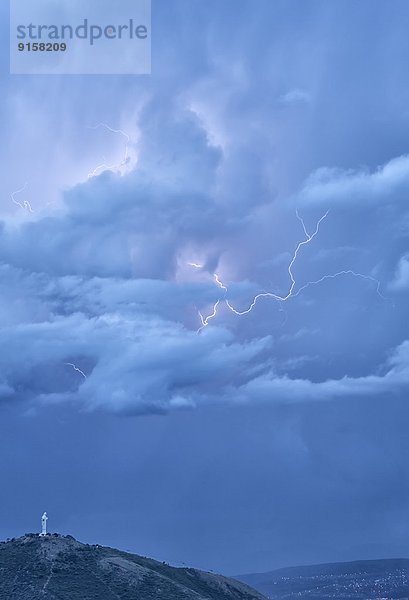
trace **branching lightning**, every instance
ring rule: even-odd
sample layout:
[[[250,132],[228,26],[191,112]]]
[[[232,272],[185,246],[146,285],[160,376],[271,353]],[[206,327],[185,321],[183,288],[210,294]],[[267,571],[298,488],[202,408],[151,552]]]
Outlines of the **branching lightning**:
[[[390,300],[390,298],[385,297],[380,290],[381,282],[374,277],[356,272],[350,269],[346,270],[342,270],[336,273],[332,274],[328,274],[323,276],[317,280],[308,282],[299,288],[292,296],[293,297],[297,296],[304,290],[309,287],[323,282],[329,279],[333,279],[343,275],[351,275],[355,277],[364,279],[372,282],[376,284],[376,292],[382,300]]]
[[[203,329],[208,326],[210,320],[214,318],[215,317],[217,313],[217,309],[221,301],[220,299],[214,304],[212,313],[206,317],[205,318],[199,310],[198,312],[202,325],[198,330],[198,334]]]
[[[87,377],[85,373],[79,368],[74,364],[72,363],[63,363],[67,366],[69,366],[71,367],[77,372],[85,379],[87,379]]]
[[[205,317],[199,310],[199,316],[202,325],[198,330],[198,334],[209,325],[209,321],[217,315],[219,305],[224,300],[225,304],[231,312],[238,316],[243,316],[249,314],[255,307],[258,301],[262,298],[271,298],[276,301],[282,303],[298,296],[306,289],[311,286],[319,284],[329,279],[333,279],[343,276],[352,276],[370,281],[376,284],[376,293],[384,300],[388,300],[380,291],[381,282],[371,276],[356,272],[351,269],[344,270],[331,274],[326,274],[317,280],[309,281],[301,286],[297,289],[297,283],[293,272],[293,268],[296,262],[302,248],[312,242],[319,232],[321,224],[327,217],[329,213],[329,210],[319,219],[313,232],[309,233],[305,225],[304,221],[300,216],[297,209],[296,216],[300,222],[305,235],[305,239],[298,243],[295,249],[288,267],[288,273],[290,280],[290,286],[286,294],[282,295],[272,292],[262,292],[255,295],[248,308],[243,310],[237,310],[226,297],[218,299],[214,305],[211,313]],[[228,294],[228,289],[216,272],[213,276],[215,283],[224,292],[224,296]],[[203,266],[196,263],[188,263],[188,265],[198,269]]]
[[[93,171],[88,174],[88,179],[96,176],[101,172],[105,170],[119,170],[127,164],[130,158],[129,148],[130,144],[130,137],[127,133],[120,129],[114,129],[107,124],[101,122],[96,125],[88,128],[93,129],[104,128],[112,133],[119,134],[125,139],[125,144],[124,155],[121,162],[110,165],[104,162],[96,167]],[[10,197],[13,203],[22,209],[31,213],[35,212],[28,200],[20,201],[15,197],[25,191],[28,185],[27,181],[23,187],[11,193]],[[50,202],[46,206],[53,204],[55,202]]]
[[[196,333],[198,333],[206,327],[208,326],[210,320],[214,318],[217,314],[217,310],[219,305],[221,301],[219,298],[214,305],[212,311],[209,315],[205,317],[199,309],[198,314],[201,322],[201,326]],[[214,274],[213,276],[216,283],[220,288],[227,292],[227,288],[220,280],[217,274]],[[204,265],[194,262],[188,262],[187,265],[193,268],[198,269],[202,269]]]
[[[27,181],[22,188],[12,193],[11,194],[11,198],[14,204],[15,204],[24,210],[26,210],[32,213],[34,212],[29,201],[25,200],[22,202],[16,200],[16,195],[17,195],[23,192],[27,188],[28,184]]]
[[[111,127],[107,124],[101,122],[94,126],[89,128],[94,130],[102,127],[109,131],[113,133],[119,134],[124,137],[126,141],[125,144],[124,156],[121,162],[115,164],[109,165],[105,162],[97,166],[92,172],[88,174],[88,179],[96,176],[100,173],[105,170],[119,170],[127,164],[129,160],[129,151],[130,137],[127,133],[120,129],[115,129]]]

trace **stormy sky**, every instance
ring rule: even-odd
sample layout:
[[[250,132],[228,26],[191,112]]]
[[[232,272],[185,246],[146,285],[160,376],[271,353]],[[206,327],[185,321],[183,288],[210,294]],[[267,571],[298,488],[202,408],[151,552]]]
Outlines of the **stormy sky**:
[[[0,537],[6,538],[37,530],[42,511],[48,510],[50,529],[168,561],[231,573],[267,570],[284,565],[409,555],[409,322],[409,6],[406,0],[153,0],[152,76],[10,76],[8,62],[8,13],[4,2],[1,11],[0,179]]]

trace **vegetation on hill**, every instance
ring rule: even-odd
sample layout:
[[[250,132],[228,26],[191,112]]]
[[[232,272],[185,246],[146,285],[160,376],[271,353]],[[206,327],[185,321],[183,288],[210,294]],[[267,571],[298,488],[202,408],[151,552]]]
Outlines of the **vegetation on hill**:
[[[190,600],[262,600],[263,596],[245,585],[236,581],[225,577],[187,568],[177,568],[143,557],[96,545],[82,544],[70,536],[49,535],[42,537],[32,534],[28,534],[20,538],[0,543],[0,597],[9,600]]]

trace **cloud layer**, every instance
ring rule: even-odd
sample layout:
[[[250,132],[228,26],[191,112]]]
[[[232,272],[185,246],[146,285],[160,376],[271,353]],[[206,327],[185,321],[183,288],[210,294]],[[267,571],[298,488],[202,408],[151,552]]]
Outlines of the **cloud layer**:
[[[375,339],[372,360],[362,360],[358,372],[353,352],[342,349],[353,328],[368,333],[373,313],[386,321],[394,317],[393,299],[385,296],[406,289],[406,258],[398,256],[407,216],[404,198],[409,186],[407,157],[395,158],[371,173],[322,168],[309,177],[290,201],[249,197],[227,199],[232,190],[232,171],[240,178],[241,160],[237,164],[237,145],[233,140],[224,149],[212,142],[203,122],[191,111],[175,103],[163,103],[154,97],[139,114],[138,164],[128,175],[106,171],[65,192],[63,205],[46,215],[18,223],[4,221],[0,235],[1,277],[5,294],[2,304],[2,398],[44,403],[68,400],[86,409],[102,409],[125,414],[154,413],[211,402],[299,402],[398,392],[407,386],[405,339]],[[261,296],[250,314],[234,315],[224,303],[225,298],[239,313],[247,310],[256,294],[267,290],[286,298],[294,277],[294,296],[283,302]],[[298,243],[312,235],[324,210],[329,212],[315,238],[301,247],[292,263]],[[246,178],[257,178],[264,155],[249,163]],[[340,351],[332,350],[336,364],[326,365],[326,346],[336,343]],[[307,349],[297,333],[308,328],[315,330]],[[396,243],[385,253],[381,243],[394,231]],[[200,332],[200,315],[211,316],[219,299],[215,316]],[[364,231],[354,214],[368,215]],[[398,363],[388,362],[391,353],[401,357]],[[332,322],[333,332],[326,331],[325,321]],[[363,310],[369,315],[367,321],[359,316]],[[296,219],[297,205],[304,219]],[[395,262],[395,278],[389,274]]]

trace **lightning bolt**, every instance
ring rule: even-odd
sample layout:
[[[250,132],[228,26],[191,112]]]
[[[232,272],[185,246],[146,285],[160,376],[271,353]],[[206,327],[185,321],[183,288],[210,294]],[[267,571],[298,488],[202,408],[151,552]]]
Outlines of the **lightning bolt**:
[[[296,293],[292,294],[292,298],[298,296],[302,291],[311,286],[321,283],[326,280],[330,279],[334,279],[343,275],[351,275],[355,277],[364,279],[372,282],[376,284],[376,292],[379,297],[387,301],[391,299],[383,295],[380,290],[381,282],[374,277],[356,272],[350,269],[346,270],[342,270],[336,273],[332,274],[328,274],[323,276],[317,280],[308,282],[299,288]]]
[[[215,273],[213,276],[216,283],[220,288],[226,292],[228,291],[226,286],[220,281],[218,274]]]
[[[117,134],[119,134],[124,137],[126,141],[125,144],[124,156],[121,162],[114,164],[110,165],[103,163],[97,166],[92,172],[88,174],[88,179],[94,177],[104,170],[119,170],[125,165],[126,165],[129,159],[129,151],[130,137],[127,133],[120,129],[115,129],[111,127],[107,124],[101,122],[94,126],[89,128],[95,130],[102,127],[111,132]]]
[[[76,372],[80,373],[81,376],[85,379],[87,379],[87,377],[85,373],[74,364],[72,363],[63,363],[67,366],[69,366],[73,368]]]
[[[214,318],[217,314],[217,309],[221,301],[220,299],[214,304],[212,313],[206,317],[205,318],[199,310],[198,312],[202,325],[197,331],[197,333],[200,333],[204,328],[208,326],[210,320]]]
[[[102,127],[113,133],[122,135],[125,139],[125,147],[123,159],[120,163],[109,165],[107,163],[103,163],[97,166],[93,171],[88,174],[88,179],[94,177],[104,170],[119,170],[125,165],[126,165],[129,159],[129,153],[130,137],[127,133],[120,129],[115,129],[104,123],[98,123],[98,124],[88,128],[95,130]],[[25,200],[21,203],[16,197],[17,195],[25,191],[28,185],[27,181],[23,187],[11,193],[10,195],[12,202],[21,208],[31,213],[35,212],[29,201]],[[56,203],[54,202],[50,202],[46,206]]]
[[[205,317],[199,310],[198,313],[201,322],[201,326],[196,333],[198,333],[206,327],[208,326],[210,320],[214,318],[217,314],[217,310],[219,305],[221,301],[219,298],[214,305],[211,313]],[[216,284],[227,293],[227,288],[220,280],[217,274],[213,275]],[[202,269],[204,265],[194,262],[188,262],[187,265],[193,268],[198,269]]]
[[[327,274],[316,280],[307,282],[296,290],[297,283],[293,272],[293,268],[303,247],[311,243],[319,232],[321,224],[327,217],[330,211],[328,211],[319,219],[313,232],[309,233],[305,225],[304,221],[300,216],[297,209],[296,216],[300,222],[305,235],[305,239],[299,242],[295,249],[288,267],[288,273],[290,280],[290,285],[288,291],[285,295],[280,295],[273,292],[262,292],[254,296],[248,308],[244,310],[237,310],[230,302],[228,298],[224,298],[224,302],[230,311],[239,316],[243,316],[249,314],[254,308],[260,299],[265,298],[271,298],[276,301],[282,303],[298,296],[306,289],[311,286],[317,285],[329,279],[334,279],[343,276],[348,275],[367,280],[376,284],[376,293],[384,300],[388,300],[380,291],[381,282],[371,276],[356,272],[350,269],[346,270],[342,270],[333,274]],[[209,325],[209,321],[215,317],[222,299],[218,299],[214,305],[211,313],[205,318],[199,310],[199,316],[202,324],[198,331],[199,334],[203,329]],[[214,272],[213,277],[216,285],[222,289],[227,295],[228,289],[221,280],[218,274]],[[194,263],[187,263],[196,268],[202,267]]]
[[[29,201],[25,200],[22,203],[15,198],[18,194],[22,193],[27,188],[28,184],[28,182],[26,182],[23,187],[18,190],[14,191],[16,192],[11,193],[11,196],[12,202],[24,210],[28,210],[31,214],[34,212]]]

